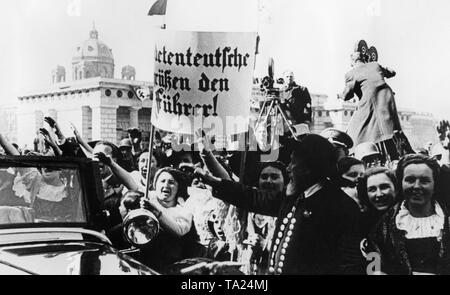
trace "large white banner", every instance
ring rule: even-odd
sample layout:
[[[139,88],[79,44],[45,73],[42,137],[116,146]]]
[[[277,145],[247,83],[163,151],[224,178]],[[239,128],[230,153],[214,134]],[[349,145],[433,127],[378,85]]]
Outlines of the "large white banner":
[[[256,41],[256,33],[194,32],[161,30],[156,37],[155,53],[154,88],[154,96],[151,123],[160,129],[173,132],[187,134],[194,134],[198,129],[208,130],[209,134],[225,135],[246,132],[248,128],[248,123]]]

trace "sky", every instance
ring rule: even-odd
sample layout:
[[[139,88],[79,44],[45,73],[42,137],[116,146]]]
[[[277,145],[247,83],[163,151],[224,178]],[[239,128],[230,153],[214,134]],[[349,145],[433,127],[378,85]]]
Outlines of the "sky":
[[[307,87],[313,93],[327,94],[332,99],[343,90],[345,73],[350,69],[350,55],[356,42],[361,39],[378,48],[380,64],[396,70],[397,76],[387,81],[395,92],[398,108],[421,112],[431,112],[438,118],[449,118],[450,68],[450,1],[446,0],[232,0],[168,0],[167,17],[151,17],[146,14],[155,0],[1,0],[0,5],[0,95],[2,102],[10,102],[20,95],[34,90],[48,87],[51,82],[51,71],[58,65],[66,66],[67,80],[71,79],[71,60],[76,47],[87,40],[94,21],[99,34],[99,39],[111,48],[115,59],[115,77],[119,77],[121,68],[128,64],[136,67],[136,80],[152,81],[153,63],[154,34],[162,20],[166,23],[168,29],[210,31],[257,31],[261,38],[254,76],[259,77],[266,75],[268,58],[273,57],[275,61],[275,75],[279,77],[286,68],[293,70],[298,83]]]

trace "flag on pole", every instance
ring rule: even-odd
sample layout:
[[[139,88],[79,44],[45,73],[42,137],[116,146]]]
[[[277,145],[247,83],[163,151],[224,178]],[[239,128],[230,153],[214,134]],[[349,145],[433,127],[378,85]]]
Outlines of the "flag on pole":
[[[147,99],[151,99],[151,91],[150,87],[142,86],[131,86],[131,88],[135,95],[142,101],[146,100]]]
[[[166,13],[167,0],[157,0],[152,6],[149,11],[148,14],[149,16],[154,15],[165,15]]]

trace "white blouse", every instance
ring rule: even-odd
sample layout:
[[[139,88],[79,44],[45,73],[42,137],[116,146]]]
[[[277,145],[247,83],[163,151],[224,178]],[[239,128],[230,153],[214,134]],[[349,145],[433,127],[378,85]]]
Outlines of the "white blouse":
[[[214,237],[214,233],[210,230],[209,226],[209,222],[212,222],[215,228],[220,227],[220,220],[218,219],[219,211],[221,207],[220,200],[213,198],[212,194],[210,190],[197,188],[193,187],[188,187],[188,191],[189,197],[186,201],[185,206],[191,211],[193,215],[193,219],[195,227],[200,239],[200,243],[208,247],[210,240]]]
[[[400,210],[395,219],[396,225],[398,229],[406,231],[406,239],[413,239],[433,237],[440,237],[442,231],[444,227],[445,217],[442,209],[438,203],[435,203],[435,214],[428,217],[417,218],[412,216],[408,210],[405,205],[405,200],[401,204]]]
[[[189,232],[191,228],[192,224],[192,212],[185,205],[185,201],[181,198],[177,198],[177,202],[176,206],[167,208],[161,205],[160,209],[162,214],[159,218],[162,227],[169,230],[178,236],[183,236]],[[154,198],[156,203],[157,201],[156,191],[149,191],[149,198]]]

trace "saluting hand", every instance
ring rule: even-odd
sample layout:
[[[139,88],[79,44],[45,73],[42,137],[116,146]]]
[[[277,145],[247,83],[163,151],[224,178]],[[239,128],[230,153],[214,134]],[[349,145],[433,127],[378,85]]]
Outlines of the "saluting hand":
[[[209,172],[201,168],[197,167],[194,171],[194,177],[200,177],[203,181],[206,184],[211,185],[219,183],[221,180],[221,179],[214,176]]]
[[[39,132],[44,138],[44,140],[47,144],[51,145],[54,145],[54,143],[51,137],[49,132],[45,128],[41,128],[40,127]]]
[[[449,121],[445,120],[441,120],[436,128],[439,136],[440,141],[444,141],[445,139],[450,137],[450,125]]]
[[[68,123],[70,123],[70,127],[77,140],[79,140],[77,139],[81,136],[80,135],[75,125],[71,122]]]
[[[205,130],[201,129],[198,129],[195,133],[195,135],[197,139],[196,143],[198,144],[198,148],[200,153],[203,154],[207,152],[209,152],[215,149],[215,147],[213,143],[213,138],[205,133]],[[206,133],[207,132],[213,128],[209,128],[211,129],[206,129]]]
[[[94,154],[94,159],[95,159],[104,164],[108,166],[111,166],[113,160],[112,160],[110,156],[107,155],[102,152],[99,152]]]
[[[56,128],[56,122],[53,118],[46,116],[48,117],[44,117],[44,121],[52,128]]]

